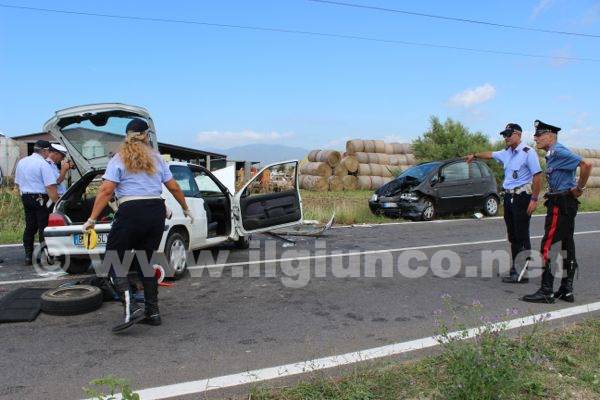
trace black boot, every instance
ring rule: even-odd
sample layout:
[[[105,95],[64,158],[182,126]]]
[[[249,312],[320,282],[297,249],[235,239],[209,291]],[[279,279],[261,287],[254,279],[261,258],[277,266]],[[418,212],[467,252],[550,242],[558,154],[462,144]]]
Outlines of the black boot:
[[[567,274],[561,280],[561,285],[557,292],[553,293],[555,298],[563,300],[567,302],[573,303],[575,300],[573,293],[573,283],[575,275],[576,270],[578,266],[577,262],[573,260],[563,262],[563,274]]]
[[[503,283],[526,283],[530,280],[529,279],[526,275],[523,276],[520,281],[518,280],[519,274],[515,268],[513,266],[510,271],[509,275],[503,277],[502,280]]]
[[[554,277],[551,272],[550,265],[546,265],[543,272],[542,277],[541,287],[538,291],[533,294],[524,296],[522,299],[523,301],[537,303],[546,303],[551,304],[555,301],[554,297],[553,288]]]
[[[122,300],[124,309],[123,322],[118,324],[112,328],[112,332],[115,333],[123,331],[129,328],[135,324],[141,321],[144,317],[144,313],[142,308],[136,304],[135,300],[130,289],[125,290],[119,290],[119,294]]]
[[[158,305],[158,283],[155,277],[150,278],[143,278],[144,293],[145,303],[145,315],[144,319],[142,323],[150,325],[155,326],[161,325],[162,321],[160,315]]]

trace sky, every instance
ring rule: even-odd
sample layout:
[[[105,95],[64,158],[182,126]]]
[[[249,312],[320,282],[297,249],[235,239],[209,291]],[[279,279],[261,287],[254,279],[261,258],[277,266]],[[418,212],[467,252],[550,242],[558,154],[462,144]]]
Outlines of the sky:
[[[160,141],[198,148],[226,148],[252,143],[274,143],[307,148],[343,149],[346,140],[354,138],[409,142],[428,130],[430,116],[459,120],[471,130],[483,132],[495,140],[507,122],[517,122],[524,128],[526,140],[530,140],[535,118],[562,128],[559,140],[570,146],[600,148],[600,38],[517,30],[302,0],[95,1],[0,0],[0,4],[137,17],[168,19],[324,33],[549,56],[540,58],[334,37],[217,26],[71,15],[0,7],[0,132],[10,137],[39,131],[56,110],[86,103],[119,102],[147,107],[153,117]],[[543,29],[600,35],[600,0],[455,1],[339,0],[358,4]],[[554,57],[588,58],[597,61],[565,60]]]

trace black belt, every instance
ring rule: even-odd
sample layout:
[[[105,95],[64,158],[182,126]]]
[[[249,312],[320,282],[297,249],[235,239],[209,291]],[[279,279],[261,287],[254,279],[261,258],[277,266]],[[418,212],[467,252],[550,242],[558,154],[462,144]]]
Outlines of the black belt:
[[[556,192],[549,192],[545,194],[545,197],[563,197],[572,196],[571,191],[569,190],[564,190],[566,191]]]
[[[35,196],[47,196],[47,193],[22,193],[22,195]]]

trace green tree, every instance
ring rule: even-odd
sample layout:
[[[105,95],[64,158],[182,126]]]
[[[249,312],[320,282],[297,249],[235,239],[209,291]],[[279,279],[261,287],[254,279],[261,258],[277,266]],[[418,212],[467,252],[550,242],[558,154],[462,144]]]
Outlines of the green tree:
[[[438,117],[432,116],[430,119],[431,125],[429,130],[420,137],[413,141],[412,146],[415,156],[420,161],[425,161],[440,160],[452,158],[463,157],[470,153],[491,150],[491,144],[489,140],[483,133],[479,132],[472,133],[462,124],[449,118],[442,124]]]

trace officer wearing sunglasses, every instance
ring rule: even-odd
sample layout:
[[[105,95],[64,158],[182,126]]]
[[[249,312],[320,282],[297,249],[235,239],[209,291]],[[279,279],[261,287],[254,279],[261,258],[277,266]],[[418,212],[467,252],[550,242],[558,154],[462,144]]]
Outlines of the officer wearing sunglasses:
[[[562,129],[537,120],[533,123],[535,128],[534,139],[537,147],[546,151],[546,174],[548,182],[548,191],[545,195],[547,211],[545,222],[545,232],[541,245],[541,251],[544,264],[541,285],[540,289],[533,294],[524,296],[523,301],[543,303],[553,303],[556,298],[569,302],[574,302],[573,283],[575,272],[578,266],[575,256],[574,225],[579,203],[577,198],[581,196],[591,172],[592,165],[568,149],[557,141],[557,134]],[[552,273],[549,252],[555,242],[561,242],[561,247],[567,256],[563,258],[561,286],[557,292],[553,292],[554,277]],[[580,178],[576,181],[576,169],[580,167]]]
[[[500,134],[504,137],[506,146],[504,150],[491,152],[491,151],[467,155],[467,162],[471,162],[474,158],[493,159],[503,164],[504,172],[503,190],[504,194],[504,218],[511,247],[512,262],[509,275],[502,278],[503,283],[524,283],[528,281],[528,277],[522,276],[520,280],[516,266],[517,258],[521,252],[531,250],[530,234],[529,230],[531,215],[537,207],[538,198],[541,188],[541,169],[538,157],[535,151],[521,142],[522,130],[519,124],[509,123]]]

